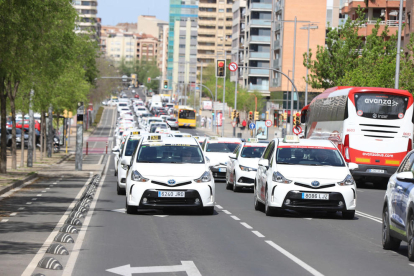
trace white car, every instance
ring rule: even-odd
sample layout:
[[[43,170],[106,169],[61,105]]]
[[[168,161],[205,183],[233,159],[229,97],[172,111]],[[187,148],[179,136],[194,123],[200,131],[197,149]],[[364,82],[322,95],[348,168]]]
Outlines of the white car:
[[[170,128],[167,123],[161,122],[155,121],[157,122],[152,122],[150,123],[148,128],[147,129],[148,132],[153,133],[158,129],[170,130]]]
[[[208,138],[204,141],[202,148],[205,154],[210,160],[210,168],[212,172],[215,179],[219,179],[224,180],[226,179],[226,172],[227,162],[229,158],[229,154],[233,153],[237,146],[241,144],[242,140],[239,138],[226,138],[213,136]]]
[[[128,214],[135,213],[140,209],[162,209],[171,207],[192,208],[198,209],[204,214],[212,215],[214,213],[215,191],[215,182],[209,169],[209,165],[199,145],[194,138],[184,138],[162,137],[162,135],[149,135],[142,138],[130,162],[122,161],[121,164],[127,169],[126,186],[126,210]]]
[[[136,106],[135,112],[136,116],[139,116],[140,114],[149,113],[146,107],[142,106],[138,106],[137,108]]]
[[[264,206],[266,215],[270,216],[283,209],[298,210],[311,210],[326,211],[333,214],[338,211],[342,212],[342,218],[351,219],[355,216],[356,200],[356,184],[350,172],[359,166],[354,163],[346,163],[337,147],[330,140],[300,139],[295,135],[288,135],[283,139],[275,139],[270,142],[259,161],[254,186],[254,195],[255,209],[260,210]]]
[[[163,120],[158,117],[148,117],[144,122],[144,129],[149,132],[150,131],[149,127],[150,129],[150,124],[154,122],[161,123],[163,123]]]
[[[170,133],[169,136],[172,137],[176,137],[180,138],[185,137],[191,137],[193,136],[189,133],[173,132],[174,133]]]
[[[127,102],[119,102],[118,104],[117,111],[120,112],[121,112],[121,110],[125,109],[130,110]]]
[[[266,143],[250,143],[248,142],[240,144],[233,153],[229,155],[229,159],[227,165],[226,177],[227,189],[231,189],[235,192],[240,191],[244,187],[253,187],[257,169],[258,167],[258,162],[262,155],[267,145]]]
[[[127,135],[124,140],[120,149],[118,156],[118,162],[115,163],[117,167],[116,171],[117,179],[117,195],[125,195],[126,177],[126,171],[121,164],[122,160],[126,160],[129,164],[131,157],[141,138],[141,131],[134,130]]]
[[[178,122],[176,118],[170,117],[166,119],[166,123],[170,126],[171,129],[175,129],[178,130],[179,128]]]

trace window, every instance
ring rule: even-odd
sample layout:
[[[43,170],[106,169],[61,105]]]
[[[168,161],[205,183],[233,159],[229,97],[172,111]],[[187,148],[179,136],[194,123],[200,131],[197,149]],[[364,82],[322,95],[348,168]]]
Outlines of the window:
[[[137,162],[148,163],[204,163],[204,159],[201,150],[198,145],[191,146],[189,145],[162,145],[156,146],[147,144],[143,144],[140,148],[137,155]]]
[[[234,152],[236,148],[240,143],[234,142],[225,142],[221,143],[207,143],[206,148],[206,152],[215,152],[230,153]]]
[[[224,12],[224,9],[219,9],[219,12],[222,13]]]

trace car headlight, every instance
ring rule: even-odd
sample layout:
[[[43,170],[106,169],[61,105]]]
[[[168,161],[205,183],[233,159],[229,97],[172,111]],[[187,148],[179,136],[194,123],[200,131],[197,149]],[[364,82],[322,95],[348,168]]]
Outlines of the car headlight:
[[[209,171],[207,171],[203,173],[199,178],[193,180],[197,183],[208,182],[212,181],[211,180],[211,172]]]
[[[143,177],[138,171],[134,170],[131,175],[131,179],[134,181],[143,182],[147,182],[150,180],[148,179]]]
[[[240,165],[239,166],[242,171],[247,171],[248,172],[253,171],[257,171],[257,169],[253,168]]]
[[[355,183],[355,182],[353,178],[350,174],[348,174],[343,181],[337,182],[338,185],[341,186],[354,185]]]
[[[274,172],[272,176],[272,181],[285,184],[289,184],[293,181],[291,180],[289,180],[285,178],[282,174],[278,172]]]

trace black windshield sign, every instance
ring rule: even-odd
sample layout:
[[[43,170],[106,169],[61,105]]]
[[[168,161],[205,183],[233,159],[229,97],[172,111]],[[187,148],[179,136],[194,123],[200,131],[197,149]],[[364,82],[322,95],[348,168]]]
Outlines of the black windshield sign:
[[[357,115],[361,117],[376,119],[403,119],[406,110],[408,101],[408,97],[402,96],[391,95],[383,94],[378,94],[356,93],[355,96],[355,100]]]

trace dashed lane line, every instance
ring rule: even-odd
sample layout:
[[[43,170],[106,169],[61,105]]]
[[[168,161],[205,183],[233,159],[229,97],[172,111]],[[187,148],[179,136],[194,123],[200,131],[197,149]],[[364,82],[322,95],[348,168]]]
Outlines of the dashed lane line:
[[[223,210],[223,212],[230,215],[232,213],[228,211],[226,211],[228,210]]]
[[[241,219],[236,216],[231,216],[231,218],[235,219],[233,220],[239,221]]]
[[[27,186],[28,185],[32,184],[34,182],[39,178],[37,177],[27,182],[21,186],[17,188],[11,190],[4,194],[0,196],[0,201],[11,196],[14,193]]]
[[[31,202],[26,202],[27,205],[31,205],[33,203]]]
[[[257,231],[252,231],[252,233],[261,238],[266,237],[264,235]]]
[[[17,212],[14,212],[9,215],[11,216],[16,216],[17,214]]]
[[[224,208],[220,205],[216,205],[214,206],[220,209],[222,209]]]
[[[244,222],[241,222],[239,223],[248,229],[253,229],[253,227],[252,227],[248,224]]]
[[[18,210],[24,210],[25,208],[26,207],[22,207],[18,208]]]
[[[374,216],[372,216],[368,214],[358,211],[356,211],[356,213],[359,217],[360,216],[370,219],[379,223],[382,223],[382,219]]]
[[[0,222],[3,223],[8,222],[6,221],[10,221],[7,219],[2,219]]]
[[[41,197],[42,195],[43,194],[38,194],[35,196]]]
[[[36,201],[38,199],[36,198],[32,198],[32,201]]]

